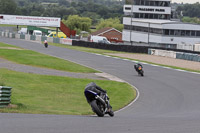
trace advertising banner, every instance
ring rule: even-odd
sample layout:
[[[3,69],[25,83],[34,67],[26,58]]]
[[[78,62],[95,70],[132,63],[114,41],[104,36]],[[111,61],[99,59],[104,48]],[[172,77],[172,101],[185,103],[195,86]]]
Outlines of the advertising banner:
[[[8,15],[0,14],[0,24],[18,25],[24,25],[35,26],[52,27],[60,27],[60,18],[50,17],[45,17],[29,16],[22,16],[12,15]]]

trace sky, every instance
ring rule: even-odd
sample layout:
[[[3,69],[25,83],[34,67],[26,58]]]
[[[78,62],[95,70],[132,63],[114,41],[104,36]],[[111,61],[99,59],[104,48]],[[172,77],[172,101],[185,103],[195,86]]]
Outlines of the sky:
[[[181,2],[185,3],[189,3],[192,4],[198,2],[200,3],[200,0],[171,0],[173,4],[174,2],[179,3],[183,3]]]

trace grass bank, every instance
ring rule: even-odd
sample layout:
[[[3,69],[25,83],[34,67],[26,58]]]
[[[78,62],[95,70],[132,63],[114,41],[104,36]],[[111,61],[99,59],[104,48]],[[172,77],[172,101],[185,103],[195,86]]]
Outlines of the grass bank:
[[[83,79],[64,77],[54,76],[50,76],[34,74],[30,74],[19,72],[12,71],[5,69],[0,69],[0,80],[7,86],[13,87],[12,88],[11,104],[16,106],[9,108],[1,108],[0,112],[19,113],[47,114],[56,114],[79,115],[83,115],[92,114],[92,111],[86,100],[84,96],[84,89],[87,84],[93,81],[103,88],[106,89],[108,94],[110,98],[110,102],[114,110],[117,110],[123,107],[132,101],[136,97],[136,93],[131,86],[126,83],[117,82],[113,81],[105,80],[101,80]]]
[[[0,112],[19,113],[47,114],[57,114],[78,115],[82,115],[93,114],[91,109],[86,100],[84,96],[84,89],[87,84],[93,81],[103,88],[106,89],[110,98],[111,105],[112,105],[114,110],[118,110],[128,104],[136,97],[136,93],[132,86],[128,85],[127,83],[123,83],[107,80],[82,79],[66,77],[52,76],[43,75],[17,72],[6,69],[0,69],[0,85],[4,85],[12,87],[11,107],[5,108],[0,108]],[[11,61],[18,63],[23,64],[40,67],[44,67],[53,69],[77,72],[95,72],[97,71],[70,62],[28,50],[22,49],[8,44],[0,43],[0,58],[4,58]],[[71,70],[72,65],[75,65],[73,70]]]
[[[32,51],[31,50],[21,49],[15,46],[10,45],[2,43],[0,43],[0,57],[17,63],[22,64],[34,66],[39,67],[48,68],[65,71],[72,72],[86,73],[90,73],[99,72],[95,70],[87,67],[82,66],[78,64],[65,60],[50,56]]]

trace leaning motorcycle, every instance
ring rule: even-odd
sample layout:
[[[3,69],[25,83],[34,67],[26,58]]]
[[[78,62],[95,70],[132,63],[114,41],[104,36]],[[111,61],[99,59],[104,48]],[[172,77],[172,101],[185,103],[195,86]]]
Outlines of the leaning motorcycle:
[[[138,73],[138,75],[144,76],[144,72],[141,66],[140,65],[137,69],[135,66],[135,69]]]
[[[44,43],[45,48],[48,48],[48,43]]]
[[[109,103],[109,98],[107,94],[106,94],[102,96],[98,95],[96,92],[89,90],[85,90],[85,92],[84,93],[87,100],[89,104],[90,104],[93,111],[93,112],[97,114],[97,116],[102,117],[106,114],[108,114],[112,117],[114,116],[114,112],[113,112],[112,108]]]

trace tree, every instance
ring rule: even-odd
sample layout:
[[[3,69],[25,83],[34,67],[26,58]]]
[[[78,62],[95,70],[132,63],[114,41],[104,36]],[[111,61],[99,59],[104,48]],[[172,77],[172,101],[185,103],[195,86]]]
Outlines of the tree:
[[[123,24],[121,24],[119,18],[110,18],[108,19],[104,19],[106,20],[102,19],[97,25],[97,30],[107,27],[111,27],[116,29],[120,31],[124,30],[123,29]]]
[[[88,11],[82,13],[82,17],[88,17],[92,20],[92,24],[95,25],[98,23],[101,18],[101,16],[93,12],[86,12]]]
[[[58,1],[60,6],[64,6],[69,7],[70,5],[70,3],[68,1],[64,0],[60,0]]]
[[[200,24],[200,19],[196,17],[192,18],[188,17],[183,17],[182,20],[183,22],[192,23]]]
[[[17,5],[14,0],[0,0],[0,13],[3,14],[15,14],[17,9]]]
[[[90,30],[91,22],[92,22],[90,18],[86,17],[80,17],[77,15],[70,15],[67,20],[62,20],[63,23],[67,25],[70,29],[78,31],[78,33],[81,31],[88,31]]]
[[[185,4],[178,6],[176,11],[180,14],[180,12],[183,12],[183,16],[194,17],[200,17],[200,3],[198,2],[194,4]]]

